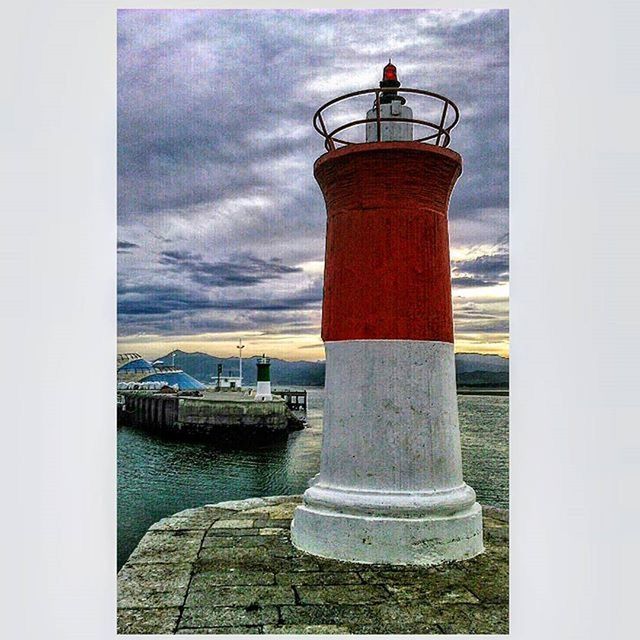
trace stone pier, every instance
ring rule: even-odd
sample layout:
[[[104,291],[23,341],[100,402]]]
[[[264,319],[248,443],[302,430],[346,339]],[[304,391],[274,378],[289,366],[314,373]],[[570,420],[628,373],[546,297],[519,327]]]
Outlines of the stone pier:
[[[119,417],[119,422],[145,428],[150,431],[180,438],[213,441],[252,442],[277,440],[286,437],[290,432],[303,428],[303,423],[292,412],[283,398],[275,396],[270,400],[257,402],[252,394],[245,392],[206,392],[199,396],[138,390],[134,391],[119,391],[125,401]]]
[[[294,549],[290,541],[291,517],[302,499],[298,496],[281,496],[222,503],[184,511],[153,524],[118,574],[118,633],[147,634],[334,634],[462,634],[508,634],[508,519],[506,511],[483,507],[485,553],[469,560],[430,567],[381,566],[348,563],[311,556]]]

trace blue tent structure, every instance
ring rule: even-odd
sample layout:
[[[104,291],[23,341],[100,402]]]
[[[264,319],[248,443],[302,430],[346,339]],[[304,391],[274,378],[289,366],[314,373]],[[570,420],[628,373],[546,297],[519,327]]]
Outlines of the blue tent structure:
[[[141,379],[140,382],[162,382],[170,386],[172,386],[177,384],[180,390],[201,390],[205,389],[205,385],[183,371],[167,371],[165,372],[156,372]]]
[[[149,362],[142,358],[138,358],[140,359],[131,360],[127,362],[118,368],[118,373],[128,373],[132,374],[150,372],[148,373],[153,373],[155,370],[154,366]]]

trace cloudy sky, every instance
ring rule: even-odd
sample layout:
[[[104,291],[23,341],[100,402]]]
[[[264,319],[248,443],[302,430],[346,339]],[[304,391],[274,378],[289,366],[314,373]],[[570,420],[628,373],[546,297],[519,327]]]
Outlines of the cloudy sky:
[[[136,350],[151,358],[176,348],[222,355],[235,355],[238,337],[244,336],[246,357],[264,351],[276,357],[313,360],[325,358],[319,335],[325,224],[324,201],[311,173],[314,160],[324,152],[322,141],[310,123],[319,105],[341,94],[377,86],[383,66],[391,56],[404,86],[427,89],[446,95],[459,105],[462,120],[453,133],[451,147],[463,155],[464,169],[449,206],[456,351],[508,354],[508,15],[506,11],[245,11],[225,10],[165,11],[123,10],[118,18],[118,350]]]

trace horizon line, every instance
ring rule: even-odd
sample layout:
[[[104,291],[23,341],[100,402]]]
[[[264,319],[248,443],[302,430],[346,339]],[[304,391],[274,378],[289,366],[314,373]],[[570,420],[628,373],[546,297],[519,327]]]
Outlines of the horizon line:
[[[174,353],[183,353],[189,355],[199,354],[222,359],[239,359],[239,356],[235,355],[227,356],[222,356],[203,351],[186,351],[179,349],[173,349],[163,355],[159,356],[153,360],[167,356],[169,356]],[[486,353],[482,353],[475,351],[458,351],[453,355],[474,355],[490,357],[498,357],[503,359],[510,360],[509,355],[503,356],[505,355]],[[291,362],[312,362],[310,363],[326,362],[326,359],[307,360],[303,359],[297,360],[293,360],[281,357],[273,357],[266,354],[266,356],[273,360],[281,360]],[[262,354],[255,354],[251,356],[243,356],[243,360],[247,360],[256,357],[262,357]],[[127,353],[126,351],[120,352],[118,350],[118,355],[121,353]]]

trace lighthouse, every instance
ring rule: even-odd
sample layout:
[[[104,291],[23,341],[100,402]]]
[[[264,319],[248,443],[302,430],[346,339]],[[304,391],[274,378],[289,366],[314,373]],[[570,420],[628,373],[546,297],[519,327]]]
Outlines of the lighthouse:
[[[262,357],[258,358],[257,365],[257,385],[255,399],[257,401],[269,401],[273,399],[271,391],[270,372],[270,358],[267,358],[264,353]]]
[[[323,135],[327,152],[316,160],[313,171],[328,209],[322,320],[322,335],[326,352],[325,402],[321,466],[293,516],[292,543],[312,555],[359,563],[430,565],[473,557],[483,551],[481,509],[473,489],[463,481],[456,391],[448,225],[448,201],[462,170],[462,157],[448,147],[460,111],[449,98],[424,90],[400,88],[396,67],[389,61],[378,88],[355,92],[329,102],[316,113],[313,126]],[[371,92],[375,102],[364,118],[332,128],[326,118],[328,106]],[[404,96],[427,101],[437,117],[415,118]],[[364,141],[348,141],[345,130],[364,126]]]

